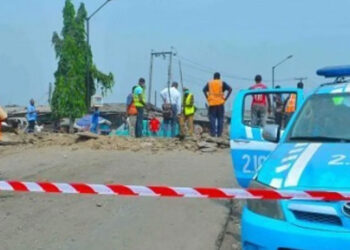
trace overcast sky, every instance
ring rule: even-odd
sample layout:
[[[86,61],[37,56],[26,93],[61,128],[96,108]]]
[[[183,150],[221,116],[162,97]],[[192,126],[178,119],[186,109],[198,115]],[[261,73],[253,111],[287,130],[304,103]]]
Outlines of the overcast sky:
[[[105,100],[109,102],[124,102],[127,95],[140,76],[145,77],[148,81],[150,54],[151,49],[158,51],[169,50],[171,46],[175,47],[179,55],[174,61],[174,79],[179,80],[178,59],[182,61],[185,86],[189,87],[196,94],[198,106],[203,106],[204,100],[201,90],[207,80],[211,77],[214,70],[223,72],[223,79],[233,87],[235,92],[242,88],[246,88],[253,83],[244,79],[252,79],[256,73],[261,73],[267,84],[271,84],[271,67],[292,53],[294,57],[276,70],[276,79],[291,79],[302,76],[308,77],[307,88],[312,89],[324,80],[314,74],[317,68],[329,65],[350,64],[350,20],[349,16],[350,0],[243,0],[113,0],[91,20],[91,44],[95,62],[101,71],[114,73],[116,82],[113,91]],[[41,104],[47,103],[47,96],[50,82],[54,82],[53,74],[57,67],[57,63],[51,41],[52,33],[62,29],[62,10],[65,0],[1,0],[0,17],[0,87],[0,104],[26,104],[32,96]],[[165,87],[167,79],[167,61],[157,57],[154,66],[154,85],[158,91]],[[85,0],[86,6],[90,13],[102,4],[105,0]],[[281,86],[296,86],[296,80],[280,81]],[[77,8],[81,1],[73,1]]]

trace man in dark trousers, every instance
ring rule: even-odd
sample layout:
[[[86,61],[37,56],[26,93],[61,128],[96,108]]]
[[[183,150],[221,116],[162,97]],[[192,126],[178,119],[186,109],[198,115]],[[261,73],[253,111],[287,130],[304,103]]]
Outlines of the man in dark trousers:
[[[140,78],[138,84],[134,90],[133,93],[133,101],[135,106],[137,110],[137,114],[135,130],[135,137],[138,138],[142,137],[143,124],[144,114],[144,109],[146,105],[146,101],[145,90],[146,86],[145,85],[145,80],[144,78]]]
[[[30,104],[27,108],[27,113],[26,117],[29,124],[28,127],[28,133],[34,133],[35,131],[35,126],[37,119],[37,111],[35,106],[35,102],[34,99],[32,99],[30,100]]]
[[[254,127],[264,127],[265,124],[268,117],[268,113],[271,113],[271,104],[269,95],[265,94],[254,94],[251,106],[251,125]],[[267,86],[263,83],[262,82],[262,76],[260,75],[256,75],[255,78],[255,84],[248,89],[250,90],[267,89]]]
[[[211,137],[220,137],[222,136],[224,121],[224,112],[225,114],[224,105],[229,97],[233,89],[225,82],[221,80],[220,73],[216,72],[214,75],[213,80],[209,81],[206,85],[203,90],[205,96],[208,102],[209,108],[210,131]],[[226,97],[224,95],[224,91],[228,91]]]

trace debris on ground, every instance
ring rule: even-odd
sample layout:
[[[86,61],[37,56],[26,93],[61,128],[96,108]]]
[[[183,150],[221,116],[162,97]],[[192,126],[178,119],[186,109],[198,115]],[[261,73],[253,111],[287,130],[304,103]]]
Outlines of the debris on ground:
[[[82,139],[98,139],[98,135],[91,132],[79,132],[75,134],[77,135],[77,136]]]
[[[223,138],[215,138],[211,137],[207,134],[186,138],[183,141],[178,138],[159,138],[147,137],[139,139],[130,137],[106,136],[97,135],[89,132],[83,132],[74,134],[54,133],[43,133],[31,134],[21,133],[17,134],[11,133],[4,133],[4,140],[0,145],[10,145],[14,144],[25,147],[28,146],[42,147],[53,146],[70,146],[74,150],[81,148],[90,148],[96,150],[130,150],[135,152],[148,150],[154,153],[161,151],[165,151],[184,150],[196,152],[210,153],[229,148],[229,140],[227,136]]]

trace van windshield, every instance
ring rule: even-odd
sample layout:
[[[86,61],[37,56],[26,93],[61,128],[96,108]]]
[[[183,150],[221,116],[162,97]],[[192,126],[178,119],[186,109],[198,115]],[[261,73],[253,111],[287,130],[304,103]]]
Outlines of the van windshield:
[[[299,141],[308,142],[350,142],[350,94],[323,94],[321,95],[315,95],[309,98],[298,115],[288,136],[288,141],[291,142]]]

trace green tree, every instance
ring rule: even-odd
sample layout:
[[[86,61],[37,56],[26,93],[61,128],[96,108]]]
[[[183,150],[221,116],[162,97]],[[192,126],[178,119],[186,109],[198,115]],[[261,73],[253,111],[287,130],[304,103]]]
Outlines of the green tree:
[[[53,116],[57,119],[64,117],[70,118],[70,131],[72,129],[75,118],[80,117],[88,111],[91,97],[96,93],[96,88],[100,88],[103,95],[112,89],[114,82],[113,75],[110,73],[107,75],[99,71],[93,63],[93,58],[91,50],[87,43],[85,34],[85,22],[87,14],[84,4],[81,4],[76,14],[74,6],[70,0],[66,0],[63,12],[63,26],[60,37],[57,32],[54,32],[52,39],[58,61],[58,67],[55,73],[55,87],[52,98],[51,105]]]

